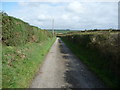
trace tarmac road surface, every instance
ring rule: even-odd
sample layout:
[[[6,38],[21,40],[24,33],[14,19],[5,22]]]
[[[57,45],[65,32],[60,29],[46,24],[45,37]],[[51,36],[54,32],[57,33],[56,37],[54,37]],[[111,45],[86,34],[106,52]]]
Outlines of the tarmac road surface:
[[[31,83],[30,88],[105,88],[105,86],[101,80],[99,80],[97,76],[88,69],[68,48],[61,40],[62,39],[57,38],[55,42],[48,53],[38,73]]]

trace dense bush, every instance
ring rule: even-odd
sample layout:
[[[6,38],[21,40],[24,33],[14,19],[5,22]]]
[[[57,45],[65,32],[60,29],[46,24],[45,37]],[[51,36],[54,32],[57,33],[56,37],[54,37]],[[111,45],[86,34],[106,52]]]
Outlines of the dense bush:
[[[9,46],[14,46],[23,45],[28,42],[39,42],[43,41],[48,38],[51,37],[52,37],[52,33],[45,31],[47,30],[42,30],[36,27],[32,26],[27,23],[22,21],[22,20],[9,16],[3,15],[2,18],[2,36],[3,34],[2,40],[3,44]]]
[[[119,69],[120,71],[120,34],[119,32],[117,33],[103,32],[105,33],[87,34],[77,34],[62,36],[61,38],[66,42],[68,42],[68,44],[74,44],[73,47],[76,47],[78,51],[74,51],[77,52],[78,56],[80,56],[80,58],[84,57],[83,59],[88,57],[87,62],[90,63],[91,63],[91,67],[97,68],[95,69],[99,71],[104,71],[100,74],[105,73],[107,73],[106,78],[107,76],[110,80],[111,77],[112,81],[110,81],[115,83],[113,84],[117,84],[113,86],[119,86],[119,82],[120,78],[119,79],[120,74]],[[85,54],[89,54],[84,56],[79,55],[80,54],[84,55]],[[108,77],[107,75],[107,74],[110,75]],[[72,48],[71,45],[70,47]],[[83,49],[78,49],[81,48]],[[85,51],[80,51],[83,50]]]

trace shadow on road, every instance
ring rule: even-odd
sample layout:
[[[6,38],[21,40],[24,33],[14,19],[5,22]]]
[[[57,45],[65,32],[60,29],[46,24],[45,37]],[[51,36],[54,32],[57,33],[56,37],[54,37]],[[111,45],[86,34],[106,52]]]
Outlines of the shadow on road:
[[[90,71],[86,66],[87,65],[85,65],[74,55],[73,54],[59,38],[59,48],[63,58],[65,59],[66,69],[66,73],[65,71],[64,75],[65,73],[64,78],[68,84],[65,86],[68,88],[105,88],[105,86],[97,76],[94,75],[96,74],[92,74],[94,73]]]

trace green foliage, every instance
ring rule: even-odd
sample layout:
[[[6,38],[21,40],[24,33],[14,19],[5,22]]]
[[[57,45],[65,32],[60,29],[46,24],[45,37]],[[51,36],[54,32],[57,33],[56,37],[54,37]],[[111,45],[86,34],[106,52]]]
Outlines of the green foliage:
[[[32,80],[36,73],[38,72],[39,68],[43,61],[45,56],[53,43],[55,39],[56,38],[52,39],[49,38],[49,39],[41,43],[27,43],[26,45],[17,47],[13,46],[5,46],[3,47],[2,64],[3,62],[2,72],[3,70],[2,77],[2,87],[5,88],[28,88],[31,83]]]
[[[19,19],[9,16],[3,14],[2,23],[2,45],[3,47],[1,51],[2,51],[2,87],[5,88],[28,88],[31,82],[31,81],[38,70],[40,65],[41,65],[44,58],[54,41],[55,39],[56,38],[52,36],[52,33],[34,26],[32,26],[25,22]]]
[[[26,23],[19,19],[13,17],[7,16],[3,16],[2,21],[2,33],[3,35],[2,40],[4,45],[10,46],[14,46],[23,45],[27,43],[28,42],[40,42],[46,40],[48,37],[52,37],[52,33],[45,31],[47,30],[42,30],[36,27],[32,26],[31,26],[27,23]]]
[[[2,88],[2,45],[0,41],[0,88]]]
[[[107,33],[90,34],[86,34],[70,35],[63,36],[61,37],[62,39],[68,46],[80,59],[81,60],[88,65],[88,67],[96,73],[109,87],[119,87],[120,83],[120,77],[119,79],[120,74],[119,70],[120,68],[120,41],[120,33],[112,33],[107,32]]]

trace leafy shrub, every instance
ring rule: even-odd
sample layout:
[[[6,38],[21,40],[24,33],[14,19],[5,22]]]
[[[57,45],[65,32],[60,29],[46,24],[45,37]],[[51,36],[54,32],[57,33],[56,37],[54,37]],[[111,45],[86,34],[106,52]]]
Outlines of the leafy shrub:
[[[10,46],[14,46],[23,45],[28,42],[39,42],[43,41],[48,38],[52,37],[52,33],[50,32],[45,31],[47,30],[41,30],[41,29],[34,26],[32,26],[27,23],[22,21],[22,20],[9,16],[3,15],[2,22],[2,36],[3,34],[2,40],[4,45]]]

